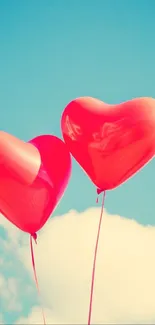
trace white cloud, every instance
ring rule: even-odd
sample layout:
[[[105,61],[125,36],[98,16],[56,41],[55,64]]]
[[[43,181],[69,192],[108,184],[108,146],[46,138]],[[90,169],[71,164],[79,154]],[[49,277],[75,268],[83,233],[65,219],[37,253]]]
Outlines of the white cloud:
[[[21,299],[22,295],[23,286],[26,295],[27,294],[29,299],[31,297],[27,289],[30,285],[27,286],[24,282],[25,278],[26,278],[24,272],[22,271],[20,276],[19,268],[21,263],[18,260],[18,255],[17,255],[19,247],[19,243],[23,237],[20,231],[10,223],[0,214],[0,249],[1,253],[0,260],[0,324],[2,324],[5,317],[5,321],[10,318],[10,324],[13,317],[13,319],[18,312],[20,316],[23,309],[23,302]]]
[[[92,319],[92,324],[116,324],[120,323],[125,324],[139,323],[144,324],[155,324],[155,228],[151,227],[145,227],[138,224],[133,220],[128,220],[119,216],[115,216],[108,215],[105,211],[104,215],[98,252]],[[67,214],[63,216],[55,218],[48,222],[38,238],[38,244],[35,248],[36,263],[42,298],[44,302],[47,324],[87,324],[88,308],[89,303],[90,285],[94,248],[100,212],[100,208],[91,208],[81,213],[72,210]],[[42,323],[40,308],[35,307],[30,315],[29,320],[25,319],[25,323],[28,322],[32,324],[38,323]],[[28,248],[25,246],[19,250],[23,262],[31,273],[31,266]],[[24,323],[24,319],[20,319],[18,323]]]
[[[0,275],[0,286],[1,304],[1,311],[6,312],[6,311],[20,312],[22,308],[22,307],[19,301],[18,300],[17,280],[18,279],[13,278],[5,279],[6,278],[2,275]]]
[[[32,310],[31,315],[27,318],[21,318],[15,323],[21,325],[21,324],[25,325],[26,324],[39,324],[37,325],[43,324],[43,321],[41,316],[40,309],[38,307],[34,307]],[[56,318],[55,316],[50,309],[46,308],[44,308],[44,312],[46,316],[46,324],[61,324],[63,325],[65,323],[62,321],[60,321],[60,318]]]
[[[22,305],[18,298],[19,288],[18,279],[12,278],[8,278],[7,283],[7,289],[9,293],[9,297],[7,305],[7,310],[17,312],[21,312],[22,308]]]

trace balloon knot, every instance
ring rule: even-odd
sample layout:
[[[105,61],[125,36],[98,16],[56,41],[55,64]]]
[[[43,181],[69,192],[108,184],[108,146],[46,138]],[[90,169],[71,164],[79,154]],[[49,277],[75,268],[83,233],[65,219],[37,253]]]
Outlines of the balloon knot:
[[[97,189],[97,194],[99,195],[105,190],[102,190],[98,188]]]
[[[37,234],[35,233],[33,234],[31,234],[31,236],[34,240],[37,245]]]

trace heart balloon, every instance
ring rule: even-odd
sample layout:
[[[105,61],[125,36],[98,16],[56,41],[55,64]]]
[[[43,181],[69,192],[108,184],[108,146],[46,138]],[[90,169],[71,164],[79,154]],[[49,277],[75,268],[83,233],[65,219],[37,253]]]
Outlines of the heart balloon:
[[[155,99],[151,98],[139,98],[115,105],[109,105],[97,99],[89,97],[81,97],[70,102],[64,110],[61,121],[61,127],[64,139],[67,145],[69,150],[77,161],[88,175],[92,181],[100,191],[106,190],[110,190],[118,186],[132,176],[150,160],[155,155]]]
[[[42,228],[60,200],[67,186],[71,171],[71,159],[70,154],[64,142],[55,136],[49,135],[45,135],[39,136],[26,143],[2,131],[0,133],[0,211],[6,218],[23,231],[27,232],[34,236],[37,231]]]

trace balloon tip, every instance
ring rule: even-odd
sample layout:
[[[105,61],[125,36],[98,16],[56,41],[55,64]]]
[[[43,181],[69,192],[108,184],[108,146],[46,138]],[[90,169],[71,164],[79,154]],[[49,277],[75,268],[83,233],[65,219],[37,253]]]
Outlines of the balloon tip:
[[[37,235],[38,234],[34,233],[32,234],[31,235],[31,236],[34,240],[37,245]]]
[[[102,193],[104,190],[102,190],[98,188],[97,189],[97,193],[98,195]]]

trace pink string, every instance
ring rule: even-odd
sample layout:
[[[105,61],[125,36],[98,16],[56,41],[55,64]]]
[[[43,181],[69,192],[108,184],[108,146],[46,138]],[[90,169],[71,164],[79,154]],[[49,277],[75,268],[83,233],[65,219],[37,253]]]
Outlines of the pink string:
[[[95,247],[94,256],[93,266],[92,275],[91,285],[90,298],[89,308],[88,321],[88,325],[92,324],[91,323],[92,310],[93,300],[93,295],[94,287],[95,277],[96,263],[98,247],[100,234],[101,227],[103,214],[104,205],[105,197],[105,192],[104,190],[103,195],[102,201],[101,212],[99,222],[97,235],[96,239],[96,243]]]
[[[33,248],[32,237],[37,245],[37,236],[35,233],[34,235],[30,235],[30,244],[31,252],[32,264],[34,275],[36,285],[38,293],[39,299],[40,297],[40,292],[39,285],[37,277],[36,269],[35,264],[34,253]],[[43,324],[46,325],[44,311],[42,305],[41,308],[43,320]]]

